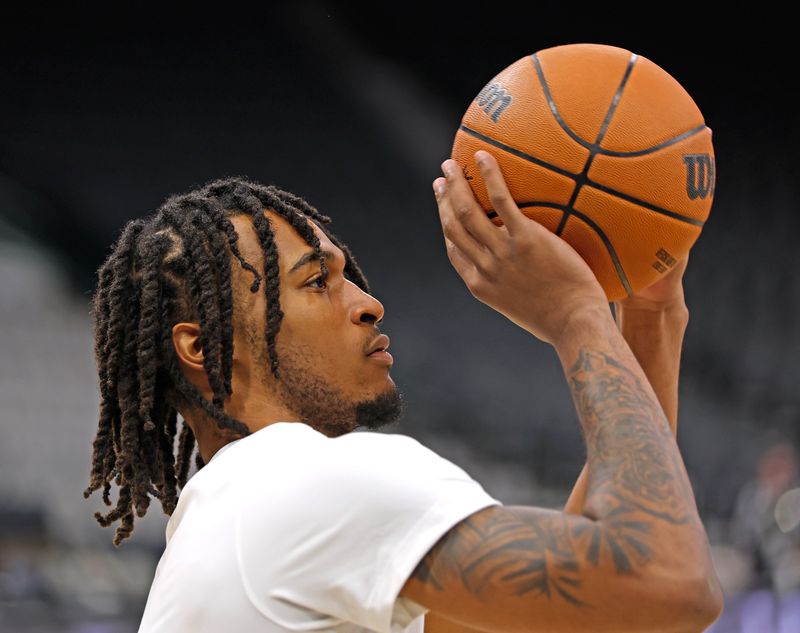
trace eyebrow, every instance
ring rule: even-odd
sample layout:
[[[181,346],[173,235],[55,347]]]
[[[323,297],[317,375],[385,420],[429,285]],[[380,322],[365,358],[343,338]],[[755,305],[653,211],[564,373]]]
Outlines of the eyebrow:
[[[296,272],[304,266],[311,262],[320,260],[320,256],[314,251],[310,251],[303,254],[290,269],[289,274],[292,274]],[[322,259],[326,259],[326,262],[333,260],[336,256],[333,252],[326,250],[322,250]]]

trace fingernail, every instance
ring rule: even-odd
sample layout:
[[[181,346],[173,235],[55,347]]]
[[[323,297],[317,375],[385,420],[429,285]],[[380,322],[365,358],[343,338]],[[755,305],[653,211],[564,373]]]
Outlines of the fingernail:
[[[475,154],[476,159],[478,164],[480,165],[484,164],[484,162],[487,156],[486,152],[482,150],[478,150]]]
[[[450,159],[446,159],[441,165],[441,168],[444,174],[449,177],[451,173],[451,166]]]

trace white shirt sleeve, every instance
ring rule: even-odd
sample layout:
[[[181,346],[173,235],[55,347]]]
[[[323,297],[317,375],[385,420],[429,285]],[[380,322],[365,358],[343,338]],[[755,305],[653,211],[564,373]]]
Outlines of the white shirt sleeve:
[[[263,614],[290,630],[314,630],[349,623],[381,633],[393,633],[427,610],[412,601],[398,598],[401,588],[422,558],[447,531],[468,516],[491,505],[501,505],[461,468],[432,451],[415,439],[401,434],[353,433],[326,441],[324,451],[313,452],[288,473],[277,488],[274,482],[263,482],[281,491],[268,496],[268,503],[260,503],[255,484],[241,500],[236,526],[237,554],[247,596]]]

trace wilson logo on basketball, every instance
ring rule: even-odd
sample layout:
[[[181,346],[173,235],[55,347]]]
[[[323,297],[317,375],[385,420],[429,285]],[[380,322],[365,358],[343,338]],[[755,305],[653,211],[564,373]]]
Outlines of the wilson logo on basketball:
[[[690,154],[682,156],[685,164],[686,164],[687,172],[686,188],[688,197],[693,200],[697,198],[704,199],[710,194],[713,198],[715,179],[714,158],[707,154]]]
[[[501,84],[489,82],[480,92],[476,97],[475,101],[481,109],[483,109],[492,119],[496,124],[501,115],[511,103],[513,99],[511,95],[507,93]]]

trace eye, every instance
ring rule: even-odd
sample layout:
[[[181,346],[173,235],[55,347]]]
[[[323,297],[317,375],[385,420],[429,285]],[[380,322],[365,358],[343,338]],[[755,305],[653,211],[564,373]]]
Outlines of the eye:
[[[320,275],[314,278],[304,285],[314,287],[320,289],[326,289],[327,285],[324,286],[314,285],[320,282],[326,283],[327,275]]]

